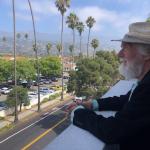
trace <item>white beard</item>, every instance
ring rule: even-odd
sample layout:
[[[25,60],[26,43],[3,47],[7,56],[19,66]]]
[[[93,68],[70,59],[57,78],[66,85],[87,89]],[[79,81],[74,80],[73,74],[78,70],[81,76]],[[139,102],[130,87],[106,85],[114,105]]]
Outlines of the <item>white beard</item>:
[[[120,74],[124,76],[126,80],[135,79],[136,79],[141,75],[144,63],[139,62],[139,60],[135,58],[132,62],[127,62],[127,63],[125,66],[124,63],[121,63],[120,67],[119,65],[119,70]]]

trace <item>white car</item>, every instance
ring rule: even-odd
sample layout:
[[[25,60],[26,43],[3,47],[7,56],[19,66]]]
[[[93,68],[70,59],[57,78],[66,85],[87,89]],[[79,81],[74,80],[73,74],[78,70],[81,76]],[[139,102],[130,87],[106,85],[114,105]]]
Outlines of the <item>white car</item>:
[[[46,93],[44,94],[49,93],[50,93],[50,92],[49,88],[45,87],[41,87],[40,90],[41,93]]]
[[[8,87],[4,87],[1,89],[1,93],[3,94],[7,94],[13,89],[6,88]]]
[[[28,92],[28,98],[30,99],[37,98],[38,97],[37,92]]]
[[[37,92],[28,92],[28,96],[34,96],[32,97],[37,96]]]

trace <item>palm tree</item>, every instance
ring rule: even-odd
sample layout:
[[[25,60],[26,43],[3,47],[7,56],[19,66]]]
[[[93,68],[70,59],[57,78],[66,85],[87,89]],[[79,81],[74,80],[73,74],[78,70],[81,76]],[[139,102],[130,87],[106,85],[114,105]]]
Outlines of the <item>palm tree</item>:
[[[34,40],[33,49],[35,52],[36,61],[37,75],[37,79],[38,93],[38,111],[40,111],[40,87],[39,82],[40,78],[39,67],[39,63],[37,49],[37,42],[36,38],[35,23],[33,14],[32,7],[30,1],[31,0],[28,0],[28,3],[29,5],[32,18],[33,29],[34,33]]]
[[[95,56],[95,51],[96,49],[99,45],[99,40],[97,39],[93,39],[91,42],[91,46],[92,46],[94,50],[93,55],[93,59]]]
[[[52,47],[52,44],[51,43],[47,43],[46,48],[48,56],[49,54],[50,56],[50,51]]]
[[[68,27],[72,29],[73,33],[73,44],[72,42],[73,46],[73,50],[72,53],[74,56],[73,52],[74,54],[75,42],[75,30],[77,26],[77,24],[79,20],[79,19],[75,13],[70,13],[70,14],[67,18],[66,22],[68,25]]]
[[[24,36],[26,48],[28,48],[28,40],[27,42],[29,35],[28,37],[28,33],[25,33]]]
[[[56,44],[56,47],[58,51],[58,55],[60,56],[62,48],[60,43]]]
[[[69,46],[70,56],[70,71],[73,67],[73,54],[74,46],[72,45]],[[72,63],[72,68],[71,66]]]
[[[15,83],[14,88],[16,89],[17,86],[16,70],[16,24],[15,9],[15,0],[12,0],[13,10],[13,43],[14,57],[14,81]],[[16,90],[15,91],[15,115],[14,122],[18,122],[18,106],[17,103],[18,105],[17,94],[17,90]]]
[[[6,42],[6,37],[4,35],[2,38],[3,43],[4,42]]]
[[[18,34],[16,35],[18,40],[21,38],[21,34],[20,33],[16,33]]]
[[[87,26],[89,29],[88,35],[87,48],[87,57],[89,57],[89,53],[88,49],[89,47],[90,33],[91,29],[96,21],[95,20],[94,18],[90,16],[90,17],[87,18],[86,22]]]
[[[3,48],[5,48],[5,44],[7,40],[5,36],[2,37],[3,44]]]
[[[19,33],[16,34],[17,40],[17,45],[16,49],[19,49],[20,43],[21,34]]]
[[[77,25],[77,29],[79,33],[80,39],[80,55],[82,52],[81,53],[81,48],[82,36],[82,32],[84,31],[84,27],[85,27],[83,23],[84,22],[78,22]]]
[[[24,37],[27,41],[28,37],[28,35],[29,34],[25,33]]]
[[[70,0],[56,0],[55,4],[58,9],[58,11],[60,11],[62,17],[61,22],[61,51],[62,65],[62,89],[61,96],[61,100],[63,100],[64,87],[63,84],[64,86],[63,79],[63,72],[64,68],[63,63],[63,29],[64,19],[64,15],[67,9],[68,7],[69,9],[70,4]]]

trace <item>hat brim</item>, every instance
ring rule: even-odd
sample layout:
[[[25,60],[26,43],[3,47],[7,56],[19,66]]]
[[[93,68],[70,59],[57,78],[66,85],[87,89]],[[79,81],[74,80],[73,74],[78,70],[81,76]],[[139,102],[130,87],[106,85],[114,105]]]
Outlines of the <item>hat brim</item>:
[[[115,40],[110,40],[113,41],[122,42],[122,39],[113,39]]]

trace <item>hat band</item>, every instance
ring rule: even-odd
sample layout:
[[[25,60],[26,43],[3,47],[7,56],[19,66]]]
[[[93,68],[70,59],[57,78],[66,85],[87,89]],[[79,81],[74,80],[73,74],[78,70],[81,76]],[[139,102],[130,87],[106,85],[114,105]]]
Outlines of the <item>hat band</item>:
[[[136,43],[146,44],[150,44],[150,39],[144,38],[146,37],[138,36],[139,37],[131,35],[127,34],[126,33],[122,40],[123,42]]]

